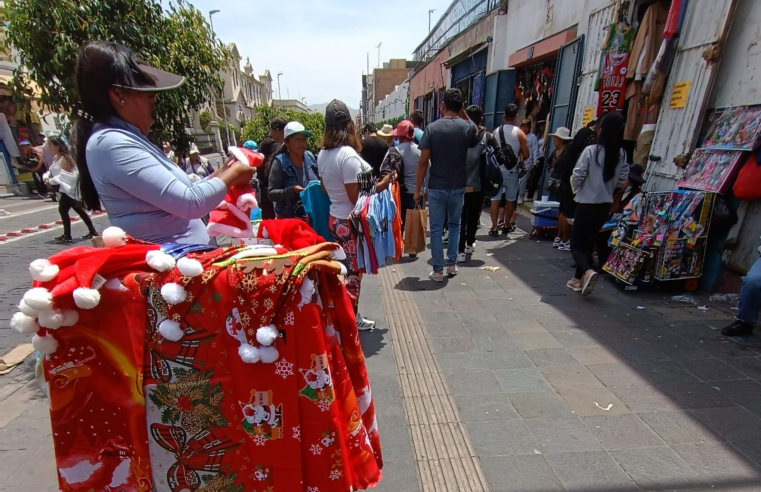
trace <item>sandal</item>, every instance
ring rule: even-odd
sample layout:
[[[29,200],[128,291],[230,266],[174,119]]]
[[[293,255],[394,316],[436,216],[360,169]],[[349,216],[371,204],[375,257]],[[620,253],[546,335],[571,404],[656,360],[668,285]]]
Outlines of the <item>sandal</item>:
[[[582,291],[582,287],[581,282],[575,279],[571,279],[566,284],[568,288],[575,292],[580,292]]]

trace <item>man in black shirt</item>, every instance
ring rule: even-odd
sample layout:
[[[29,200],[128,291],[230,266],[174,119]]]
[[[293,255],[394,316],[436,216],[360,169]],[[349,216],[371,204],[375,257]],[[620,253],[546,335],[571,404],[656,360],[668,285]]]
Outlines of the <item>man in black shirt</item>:
[[[377,136],[377,127],[372,123],[367,123],[363,129],[363,133],[364,137],[362,143],[361,157],[372,167],[374,177],[379,177],[381,165],[389,149],[389,147],[385,140]]]

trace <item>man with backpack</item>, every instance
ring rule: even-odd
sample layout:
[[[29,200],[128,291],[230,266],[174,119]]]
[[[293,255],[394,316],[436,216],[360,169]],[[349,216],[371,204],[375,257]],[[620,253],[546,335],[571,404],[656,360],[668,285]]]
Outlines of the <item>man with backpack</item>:
[[[503,193],[506,198],[506,204],[504,216],[505,222],[501,233],[506,234],[513,232],[514,228],[510,223],[515,209],[519,191],[521,162],[529,158],[527,135],[517,126],[518,107],[511,103],[506,106],[504,116],[504,124],[495,130],[494,136],[504,157],[504,163],[502,167],[503,181],[503,187],[497,194],[492,197],[490,215],[491,213],[492,225],[489,235],[493,237],[499,237],[499,220],[500,204]]]
[[[503,179],[501,169],[504,163],[502,152],[492,134],[483,127],[483,111],[478,105],[471,105],[466,111],[468,116],[478,128],[478,142],[468,149],[466,164],[466,185],[461,219],[457,263],[463,263],[468,260],[466,256],[474,253],[476,245],[475,240],[485,196],[492,196],[503,189]]]

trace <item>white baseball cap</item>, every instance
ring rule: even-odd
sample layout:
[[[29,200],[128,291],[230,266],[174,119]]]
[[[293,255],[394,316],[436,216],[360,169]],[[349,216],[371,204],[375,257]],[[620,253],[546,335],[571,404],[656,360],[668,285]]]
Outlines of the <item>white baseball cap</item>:
[[[307,137],[311,137],[313,133],[307,130],[300,122],[294,121],[289,123],[285,126],[284,133],[284,138],[287,139],[291,136],[298,134],[303,134]]]

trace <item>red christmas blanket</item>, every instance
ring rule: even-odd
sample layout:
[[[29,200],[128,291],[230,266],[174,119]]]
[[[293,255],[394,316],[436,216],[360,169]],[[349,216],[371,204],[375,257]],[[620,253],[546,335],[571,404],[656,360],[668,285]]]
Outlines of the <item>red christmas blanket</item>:
[[[26,295],[14,324],[30,333],[36,326],[35,345],[45,353],[44,368],[50,393],[52,426],[61,491],[94,491],[345,492],[373,487],[381,478],[382,457],[372,397],[351,304],[338,275],[340,268],[330,257],[335,245],[322,243],[293,252],[284,247],[251,249],[231,248],[189,254],[179,261],[151,246],[129,244],[119,248],[121,265],[116,277],[108,270],[109,261],[92,263],[93,257],[110,251],[86,248],[52,260],[40,272],[33,295]],[[137,256],[125,263],[131,252],[144,257],[144,268],[136,268]],[[110,275],[101,277],[84,267],[94,264]],[[70,288],[56,291],[56,286],[68,283]]]

